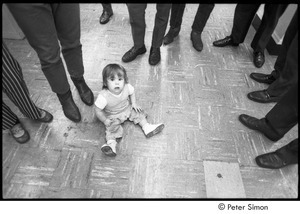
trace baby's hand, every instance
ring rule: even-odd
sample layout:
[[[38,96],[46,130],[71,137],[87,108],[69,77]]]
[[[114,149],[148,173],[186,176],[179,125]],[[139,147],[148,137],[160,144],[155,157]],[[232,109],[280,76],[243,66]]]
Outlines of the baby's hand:
[[[110,126],[112,124],[113,120],[111,119],[106,119],[104,122],[104,123],[106,126]]]
[[[142,110],[142,108],[135,104],[133,104],[132,107],[136,112],[141,112]]]

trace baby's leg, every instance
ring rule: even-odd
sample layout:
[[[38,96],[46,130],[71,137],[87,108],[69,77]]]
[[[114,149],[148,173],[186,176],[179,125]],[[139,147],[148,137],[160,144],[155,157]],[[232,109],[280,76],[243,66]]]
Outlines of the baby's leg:
[[[161,124],[151,124],[147,121],[145,113],[141,112],[137,112],[133,109],[132,108],[131,114],[129,120],[133,121],[135,124],[139,124],[142,128],[143,131],[147,138],[151,137],[156,134],[162,131],[164,127],[164,124],[160,123]]]
[[[117,119],[116,118],[110,126],[106,126],[106,137],[107,143],[105,144],[101,147],[101,151],[105,154],[109,156],[116,156],[116,144],[117,146],[116,138],[119,138],[123,136],[123,129],[121,125],[121,121],[120,121]]]

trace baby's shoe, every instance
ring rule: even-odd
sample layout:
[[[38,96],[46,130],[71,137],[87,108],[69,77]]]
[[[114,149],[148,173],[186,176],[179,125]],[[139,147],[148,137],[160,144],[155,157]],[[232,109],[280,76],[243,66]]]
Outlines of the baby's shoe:
[[[164,127],[164,124],[160,123],[161,124],[150,124],[148,123],[143,126],[143,130],[147,138],[151,137],[156,134],[162,131]]]
[[[117,142],[114,140],[109,140],[108,142],[101,147],[101,151],[106,155],[109,156],[113,157],[111,156],[116,156],[116,146]]]

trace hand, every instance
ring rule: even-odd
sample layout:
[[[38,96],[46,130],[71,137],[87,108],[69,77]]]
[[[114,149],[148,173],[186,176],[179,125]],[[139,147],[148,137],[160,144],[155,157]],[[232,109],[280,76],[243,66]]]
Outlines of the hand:
[[[106,126],[110,126],[113,122],[113,120],[111,119],[106,119],[104,122],[104,123]]]
[[[142,108],[135,104],[132,104],[132,108],[137,112],[142,112]]]

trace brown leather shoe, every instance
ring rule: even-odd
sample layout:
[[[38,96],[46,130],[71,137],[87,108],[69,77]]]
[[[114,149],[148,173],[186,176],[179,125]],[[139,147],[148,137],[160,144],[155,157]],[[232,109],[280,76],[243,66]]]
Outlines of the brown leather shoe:
[[[278,154],[275,152],[270,152],[272,153],[268,153],[261,155],[260,155],[255,158],[257,165],[263,168],[275,169],[279,169],[286,166],[293,164],[292,162],[288,162],[281,158],[280,154]]]
[[[21,123],[18,123],[14,125],[10,130],[11,133],[13,138],[18,142],[18,143],[23,144],[29,141],[30,140],[30,136],[28,132],[25,129]]]
[[[251,73],[250,75],[250,79],[251,78],[256,81],[260,83],[272,84],[276,79],[272,76],[274,75],[269,74],[255,73]]]
[[[238,43],[234,43],[232,38],[231,36],[227,36],[223,39],[221,39],[213,42],[213,45],[217,47],[221,47],[230,46],[228,45],[232,46],[236,46],[240,45]]]
[[[259,119],[250,116],[245,114],[241,114],[239,117],[239,120],[242,124],[251,129],[254,130],[261,132],[263,134],[269,139],[273,141],[277,141],[283,137],[278,135],[267,123],[265,118]]]
[[[266,89],[264,90],[258,91],[254,91],[247,94],[247,97],[251,100],[256,101],[254,102],[265,103],[278,102],[281,98],[282,96],[278,97],[280,96],[270,96]]]

